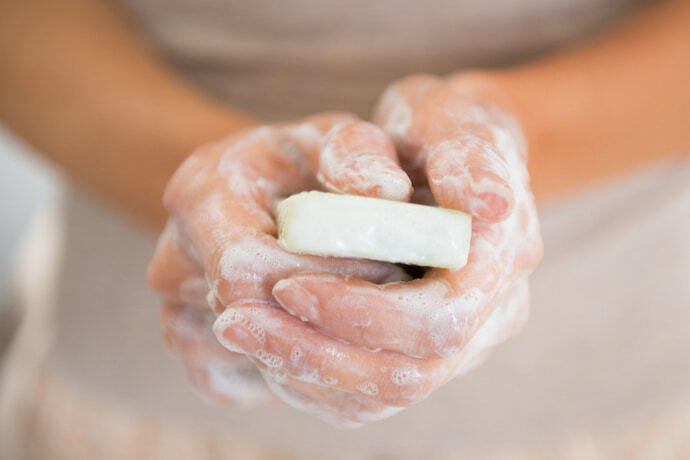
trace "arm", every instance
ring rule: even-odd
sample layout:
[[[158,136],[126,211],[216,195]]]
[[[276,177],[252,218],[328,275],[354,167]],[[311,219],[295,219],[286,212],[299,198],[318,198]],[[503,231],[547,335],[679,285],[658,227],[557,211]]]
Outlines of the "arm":
[[[530,149],[530,169],[532,187],[538,199],[547,199],[622,171],[675,154],[690,151],[690,1],[670,0],[653,4],[631,16],[615,30],[579,47],[520,67],[499,72],[496,78],[499,88],[508,96],[514,114],[522,123]]]
[[[164,186],[183,158],[199,145],[252,124],[249,117],[222,108],[193,88],[167,68],[140,43],[127,24],[126,18],[106,0],[69,0],[57,2],[45,2],[34,0],[6,0],[0,6],[0,60],[3,64],[0,74],[0,118],[39,150],[66,169],[75,179],[150,226],[161,227],[166,215],[160,203]]]

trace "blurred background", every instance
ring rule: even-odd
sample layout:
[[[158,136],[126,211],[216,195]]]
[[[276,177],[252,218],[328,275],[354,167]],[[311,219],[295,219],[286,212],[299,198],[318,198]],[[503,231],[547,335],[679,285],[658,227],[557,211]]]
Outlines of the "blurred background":
[[[5,460],[98,458],[111,459],[361,458],[546,459],[690,460],[690,164],[688,160],[687,79],[689,19],[688,2],[632,0],[441,0],[433,7],[418,1],[336,2],[291,1],[294,8],[278,8],[269,0],[249,2],[222,0],[141,0],[57,2],[13,0],[15,17],[0,25],[0,57],[15,59],[12,78],[0,74],[7,118],[76,180],[69,179],[0,122],[0,453],[12,452]],[[147,286],[145,274],[165,214],[160,205],[161,190],[180,161],[200,144],[247,125],[243,112],[259,120],[288,120],[323,110],[344,109],[366,116],[383,90],[393,81],[418,71],[438,74],[496,66],[512,69],[521,61],[538,68],[526,85],[519,71],[513,77],[532,97],[526,107],[551,137],[544,144],[548,185],[571,184],[557,198],[538,205],[546,256],[531,278],[531,318],[522,333],[496,349],[484,365],[444,386],[424,401],[389,419],[352,431],[337,430],[289,406],[243,411],[209,404],[188,385],[183,366],[166,350],[159,328],[159,301]],[[629,34],[604,35],[624,23]],[[587,174],[598,166],[603,170],[597,180]],[[641,8],[637,21],[624,22]],[[602,43],[587,47],[594,36]]]
[[[34,152],[29,146],[0,123],[0,198],[0,261],[0,353],[5,350],[10,334],[17,319],[16,304],[16,264],[22,243],[26,241],[26,236],[33,220],[58,204],[61,196],[61,179],[56,169],[43,158]]]

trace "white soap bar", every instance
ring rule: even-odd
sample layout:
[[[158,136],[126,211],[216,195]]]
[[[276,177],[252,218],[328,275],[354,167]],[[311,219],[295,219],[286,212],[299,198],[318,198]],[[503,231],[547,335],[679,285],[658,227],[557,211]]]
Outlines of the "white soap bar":
[[[467,263],[471,234],[471,217],[463,212],[436,207],[357,196],[310,191],[293,195],[279,203],[277,210],[279,243],[290,252],[327,256],[362,258],[430,267],[461,268]]]

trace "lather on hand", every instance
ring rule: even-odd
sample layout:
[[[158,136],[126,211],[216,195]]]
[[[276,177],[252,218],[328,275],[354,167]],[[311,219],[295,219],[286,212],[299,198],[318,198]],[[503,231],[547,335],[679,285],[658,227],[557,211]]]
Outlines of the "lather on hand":
[[[384,94],[373,118],[386,135],[370,124],[348,118],[335,121],[266,128],[195,154],[181,169],[170,184],[166,199],[174,224],[180,229],[188,255],[197,254],[211,288],[211,302],[220,315],[213,326],[217,337],[226,348],[249,357],[274,393],[287,403],[339,424],[353,425],[385,417],[428,396],[434,390],[478,362],[488,348],[516,332],[526,319],[528,304],[527,276],[542,256],[537,217],[528,183],[525,150],[517,123],[497,107],[489,91],[478,89],[476,78],[454,77],[446,80],[420,75],[392,85]],[[331,191],[406,200],[411,192],[408,176],[414,185],[413,201],[462,210],[474,217],[469,264],[460,270],[430,269],[422,279],[384,284],[404,277],[394,266],[380,263],[289,255],[275,245],[271,205],[277,197],[322,185]],[[153,262],[152,274],[153,285],[173,299],[180,290],[166,268]],[[247,248],[245,233],[269,247],[270,253]],[[312,141],[308,148],[300,147],[308,136]],[[274,262],[276,255],[292,263]]]
[[[408,278],[399,266],[379,262],[300,256],[286,252],[277,243],[272,211],[277,199],[293,193],[317,187],[318,167],[329,162],[319,160],[319,148],[327,132],[335,125],[346,125],[356,120],[353,115],[331,113],[312,116],[300,121],[251,129],[199,148],[179,169],[169,184],[165,196],[165,204],[171,216],[158,244],[155,256],[149,268],[149,282],[165,301],[161,322],[167,345],[184,363],[192,385],[208,397],[221,402],[247,406],[274,402],[275,396],[265,388],[255,366],[244,357],[221,347],[210,329],[215,317],[229,305],[248,300],[275,304],[271,291],[275,282],[292,274],[304,271],[331,273],[360,278],[379,283]],[[397,169],[392,144],[380,131],[369,125],[366,129],[368,133],[375,132],[378,137],[371,146],[377,149],[381,171]],[[397,188],[402,200],[409,196],[412,186],[404,173],[399,172],[399,177],[387,186]]]
[[[347,280],[325,275],[296,275],[279,283],[272,291],[282,306],[295,315],[307,318],[312,325],[328,334],[368,348],[392,350],[419,357],[453,357],[462,349],[492,311],[504,292],[525,277],[540,260],[542,249],[537,216],[528,182],[525,145],[517,123],[493,102],[490,87],[484,85],[480,77],[460,75],[446,80],[424,75],[409,77],[391,86],[384,94],[374,114],[374,120],[394,141],[402,166],[412,180],[418,201],[468,212],[473,216],[473,234],[468,265],[460,270],[431,269],[423,279],[381,287],[357,280]],[[351,149],[345,157],[356,157],[360,151],[357,146],[347,147]],[[526,293],[527,287],[514,290]]]

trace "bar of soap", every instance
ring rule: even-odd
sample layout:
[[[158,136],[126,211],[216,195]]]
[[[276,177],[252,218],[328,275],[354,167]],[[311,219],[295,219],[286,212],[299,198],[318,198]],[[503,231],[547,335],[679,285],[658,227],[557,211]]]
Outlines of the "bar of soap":
[[[310,191],[293,195],[280,202],[277,208],[279,243],[290,252],[323,256],[362,258],[414,265],[458,269],[466,264],[469,251],[471,232],[471,216],[460,211],[375,198]]]

